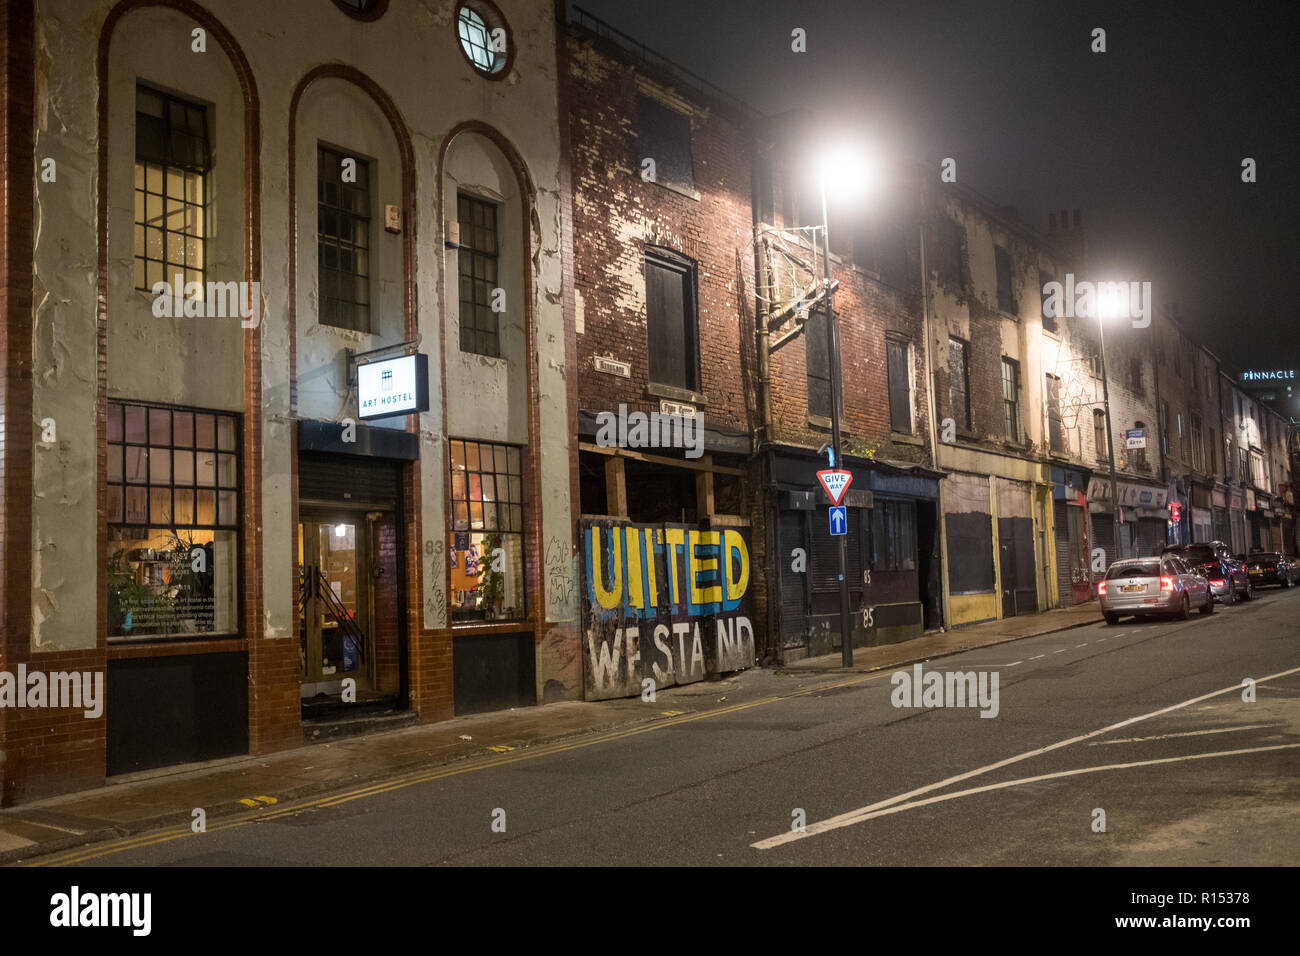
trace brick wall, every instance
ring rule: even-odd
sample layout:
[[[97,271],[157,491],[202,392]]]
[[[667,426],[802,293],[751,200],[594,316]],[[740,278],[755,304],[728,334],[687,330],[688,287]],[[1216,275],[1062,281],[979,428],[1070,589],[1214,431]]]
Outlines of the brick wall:
[[[569,38],[570,124],[573,203],[573,276],[578,317],[578,387],[580,407],[589,410],[615,410],[624,402],[630,410],[659,411],[659,398],[648,393],[648,351],[643,264],[647,247],[662,246],[687,257],[697,264],[700,390],[707,401],[700,405],[707,427],[746,431],[752,426],[752,399],[747,400],[741,355],[752,348],[752,261],[749,256],[751,226],[750,143],[746,134],[715,112],[699,106],[693,110],[691,144],[697,200],[641,178],[636,125],[638,71],[582,39]],[[630,379],[595,371],[592,358],[605,355],[631,365]]]

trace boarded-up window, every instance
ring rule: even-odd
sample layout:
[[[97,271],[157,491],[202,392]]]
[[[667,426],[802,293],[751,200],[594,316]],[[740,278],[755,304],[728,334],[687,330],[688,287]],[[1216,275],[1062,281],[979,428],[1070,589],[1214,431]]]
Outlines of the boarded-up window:
[[[937,224],[936,256],[934,266],[941,284],[950,294],[959,295],[965,290],[964,245],[964,231],[961,225],[946,216],[941,216]]]
[[[952,415],[958,428],[969,431],[971,427],[971,421],[969,397],[969,344],[960,339],[949,338],[949,360],[948,364],[950,400]]]
[[[806,371],[809,415],[829,418],[832,413],[831,399],[832,393],[826,316],[824,311],[818,311],[811,314],[805,325]]]
[[[636,157],[636,169],[644,169],[644,159],[654,160],[654,181],[694,190],[693,167],[691,152],[691,126],[689,116],[672,109],[649,96],[639,95],[637,99],[637,116],[638,148],[640,155]]]
[[[883,281],[901,288],[909,286],[909,239],[904,223],[896,216],[883,215],[876,217],[864,217],[857,222],[853,231],[852,252],[854,261],[860,268],[878,274]]]
[[[1052,452],[1064,452],[1062,415],[1060,404],[1060,378],[1049,373],[1046,377],[1046,393],[1049,433],[1049,445]]]
[[[1047,294],[1044,290],[1048,284],[1055,280],[1050,273],[1040,270],[1039,275],[1039,284],[1041,300],[1045,306],[1041,309],[1043,330],[1054,333],[1058,333],[1058,326],[1055,315],[1049,315],[1046,303]]]
[[[1014,314],[1018,311],[1013,292],[1011,259],[1007,250],[1000,246],[995,246],[995,255],[998,305],[999,309],[1005,312]]]
[[[900,337],[889,335],[886,342],[891,427],[894,431],[910,435],[912,431],[910,386],[908,361],[909,349],[907,340]]]
[[[693,390],[698,389],[698,340],[696,322],[694,265],[683,258],[663,251],[646,254],[645,259],[649,370],[651,382]]]

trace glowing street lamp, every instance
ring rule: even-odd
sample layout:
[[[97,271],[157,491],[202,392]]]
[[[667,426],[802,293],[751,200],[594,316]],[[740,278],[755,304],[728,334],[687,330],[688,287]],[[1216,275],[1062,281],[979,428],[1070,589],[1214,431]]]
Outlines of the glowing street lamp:
[[[1117,560],[1124,559],[1120,514],[1120,505],[1117,488],[1113,433],[1104,345],[1104,327],[1106,319],[1127,313],[1127,309],[1121,309],[1114,290],[1119,285],[1112,283],[1098,283],[1096,307],[1098,318],[1100,360],[1103,384],[1103,396],[1105,413],[1110,484],[1113,509],[1112,517],[1114,546]]]
[[[834,288],[831,275],[827,194],[831,188],[839,195],[854,196],[869,195],[879,188],[880,178],[868,152],[849,143],[841,143],[823,150],[816,163],[823,217],[821,230],[823,243],[823,288],[825,299],[828,351],[832,394],[831,411],[832,436],[831,440],[832,466],[839,462],[841,445],[840,408],[842,389],[839,332],[834,306]],[[849,667],[853,662],[847,571],[847,535],[839,535],[839,583],[842,666]]]

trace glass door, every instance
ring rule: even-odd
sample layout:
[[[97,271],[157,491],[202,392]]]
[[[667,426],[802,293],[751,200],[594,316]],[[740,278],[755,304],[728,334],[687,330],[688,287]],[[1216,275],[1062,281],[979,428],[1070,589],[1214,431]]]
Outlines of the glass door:
[[[299,595],[300,655],[303,684],[324,684],[317,692],[331,694],[339,690],[328,686],[349,676],[356,680],[358,691],[370,688],[373,659],[371,611],[371,555],[369,525],[362,516],[304,515],[299,526]]]

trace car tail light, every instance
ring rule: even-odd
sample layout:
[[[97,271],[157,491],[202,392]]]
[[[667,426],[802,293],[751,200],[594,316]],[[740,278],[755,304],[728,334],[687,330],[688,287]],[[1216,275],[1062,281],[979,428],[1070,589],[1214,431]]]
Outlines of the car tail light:
[[[1105,581],[1098,582],[1098,596],[1105,595],[1107,592],[1107,585]]]
[[[1161,581],[1160,590],[1163,592],[1167,591],[1171,592],[1175,590],[1173,579],[1169,576],[1161,576],[1160,581]]]
[[[1225,579],[1219,578],[1210,578],[1210,584],[1215,587],[1221,587],[1225,585]]]

